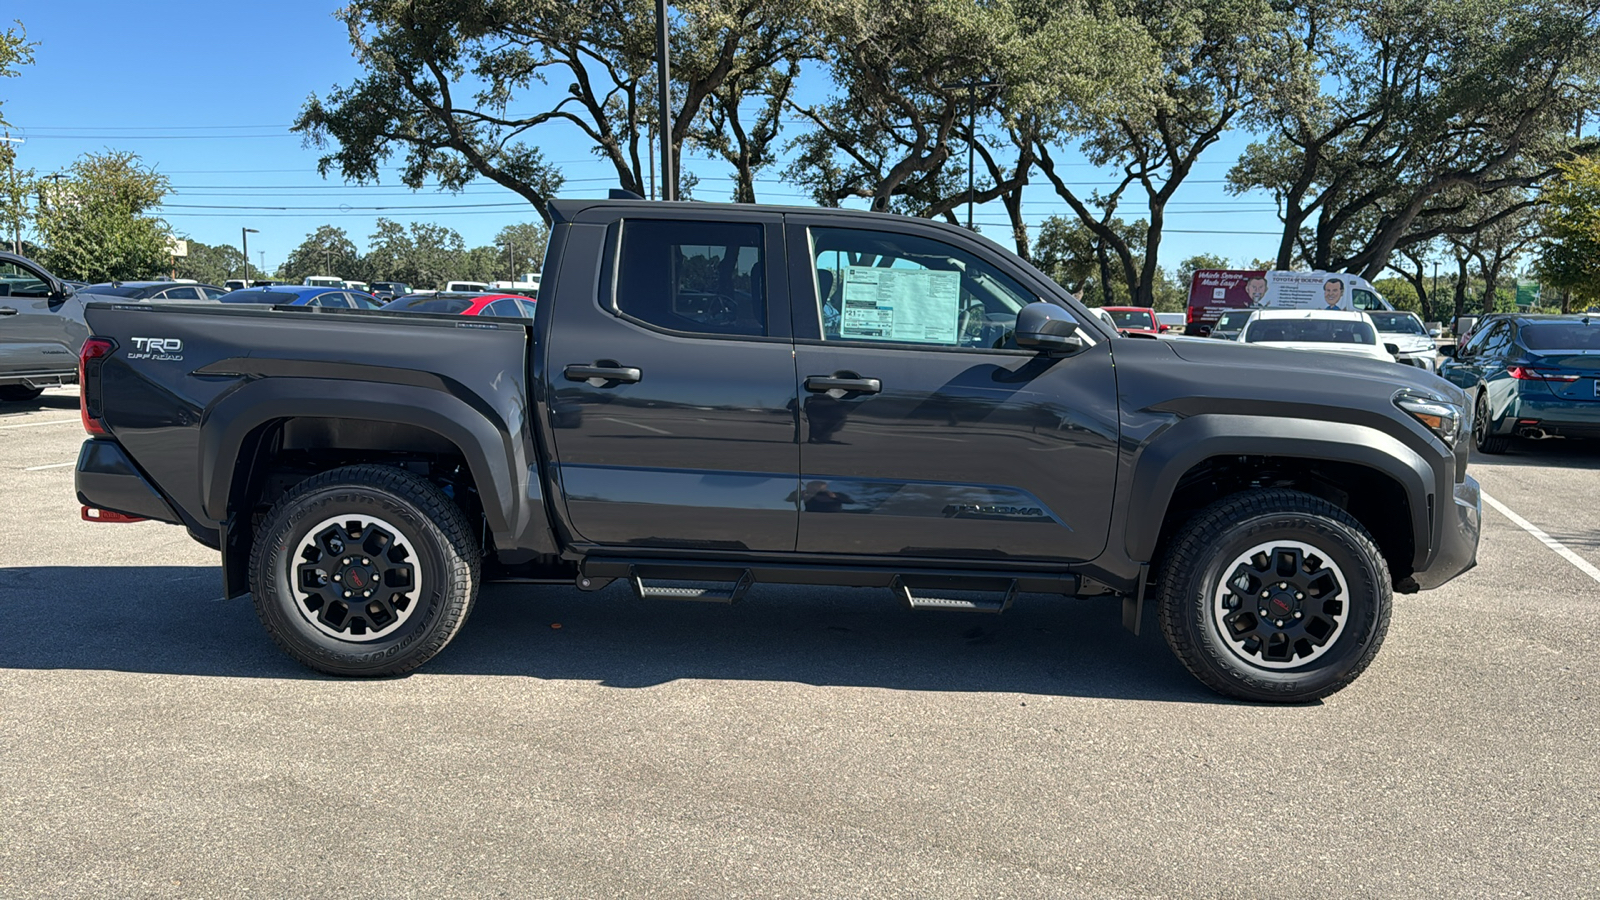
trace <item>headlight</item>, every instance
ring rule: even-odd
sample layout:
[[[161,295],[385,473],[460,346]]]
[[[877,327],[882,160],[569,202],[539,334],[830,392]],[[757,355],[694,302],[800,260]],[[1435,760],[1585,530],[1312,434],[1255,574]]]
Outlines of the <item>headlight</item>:
[[[1402,390],[1394,397],[1394,403],[1434,433],[1449,447],[1453,448],[1459,436],[1463,411],[1461,407],[1447,401],[1423,394]]]

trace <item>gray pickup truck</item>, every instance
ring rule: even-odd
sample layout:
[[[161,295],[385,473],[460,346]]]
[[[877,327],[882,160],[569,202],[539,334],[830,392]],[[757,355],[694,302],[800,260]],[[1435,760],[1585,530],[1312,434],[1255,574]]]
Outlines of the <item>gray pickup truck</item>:
[[[0,401],[26,401],[38,397],[45,387],[72,383],[76,380],[78,353],[89,331],[84,319],[83,302],[86,297],[24,257],[0,251]]]
[[[459,631],[483,582],[499,580],[564,584],[589,592],[624,579],[642,599],[734,601],[769,582],[887,588],[914,609],[1001,612],[1021,594],[1114,598],[1131,629],[1151,602],[1172,650],[1205,685],[1236,698],[1296,702],[1328,695],[1352,681],[1377,654],[1396,593],[1437,587],[1475,564],[1481,510],[1477,483],[1466,473],[1470,412],[1459,388],[1414,367],[1213,342],[1121,337],[1039,272],[983,237],[935,222],[852,211],[616,200],[558,201],[534,320],[343,310],[90,304],[82,358],[85,441],[77,466],[77,491],[88,519],[170,521],[220,552],[227,595],[249,594],[266,629],[287,652],[315,670],[344,675],[395,675],[425,663]]]

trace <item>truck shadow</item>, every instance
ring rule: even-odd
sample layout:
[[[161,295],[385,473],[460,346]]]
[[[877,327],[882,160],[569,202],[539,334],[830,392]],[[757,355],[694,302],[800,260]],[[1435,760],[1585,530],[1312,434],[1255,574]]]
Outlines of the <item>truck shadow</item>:
[[[499,675],[587,681],[619,688],[644,688],[683,679],[772,681],[916,691],[970,691],[1203,703],[1228,702],[1200,686],[1169,653],[1148,614],[1140,638],[1122,630],[1118,603],[1024,594],[1005,615],[908,611],[883,591],[758,586],[739,606],[637,600],[620,584],[590,595],[566,587],[487,585],[460,636],[421,671],[429,675]],[[248,678],[321,678],[285,656],[266,638],[248,599],[219,600],[220,578],[211,567],[25,567],[0,570],[0,668],[79,669]]]

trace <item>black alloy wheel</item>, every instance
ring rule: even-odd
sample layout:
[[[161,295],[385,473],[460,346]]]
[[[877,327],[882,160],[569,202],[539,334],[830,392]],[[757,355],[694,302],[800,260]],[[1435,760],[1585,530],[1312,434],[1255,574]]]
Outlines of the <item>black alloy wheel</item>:
[[[1487,386],[1480,386],[1474,408],[1473,431],[1474,446],[1480,452],[1487,454],[1500,454],[1507,451],[1510,440],[1508,436],[1493,434],[1494,423],[1490,417],[1486,398]]]
[[[251,557],[251,585],[255,610],[275,642],[290,655],[314,670],[338,676],[381,676],[402,674],[419,666],[442,650],[461,628],[477,595],[481,553],[459,508],[436,485],[410,472],[381,465],[358,465],[327,471],[299,483],[274,505],[256,534]]]
[[[1158,597],[1161,627],[1170,647],[1192,674],[1213,690],[1236,699],[1266,702],[1306,702],[1326,697],[1353,682],[1375,657],[1386,632],[1392,604],[1392,585],[1387,562],[1363,527],[1345,511],[1318,497],[1287,489],[1261,489],[1225,497],[1196,515],[1173,536],[1159,571]]]

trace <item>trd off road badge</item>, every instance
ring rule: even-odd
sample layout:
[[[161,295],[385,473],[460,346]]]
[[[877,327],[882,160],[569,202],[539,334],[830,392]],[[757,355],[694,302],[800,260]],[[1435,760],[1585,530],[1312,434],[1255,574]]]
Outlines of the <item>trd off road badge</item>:
[[[126,355],[128,360],[182,361],[183,342],[176,338],[131,337],[135,351]]]

